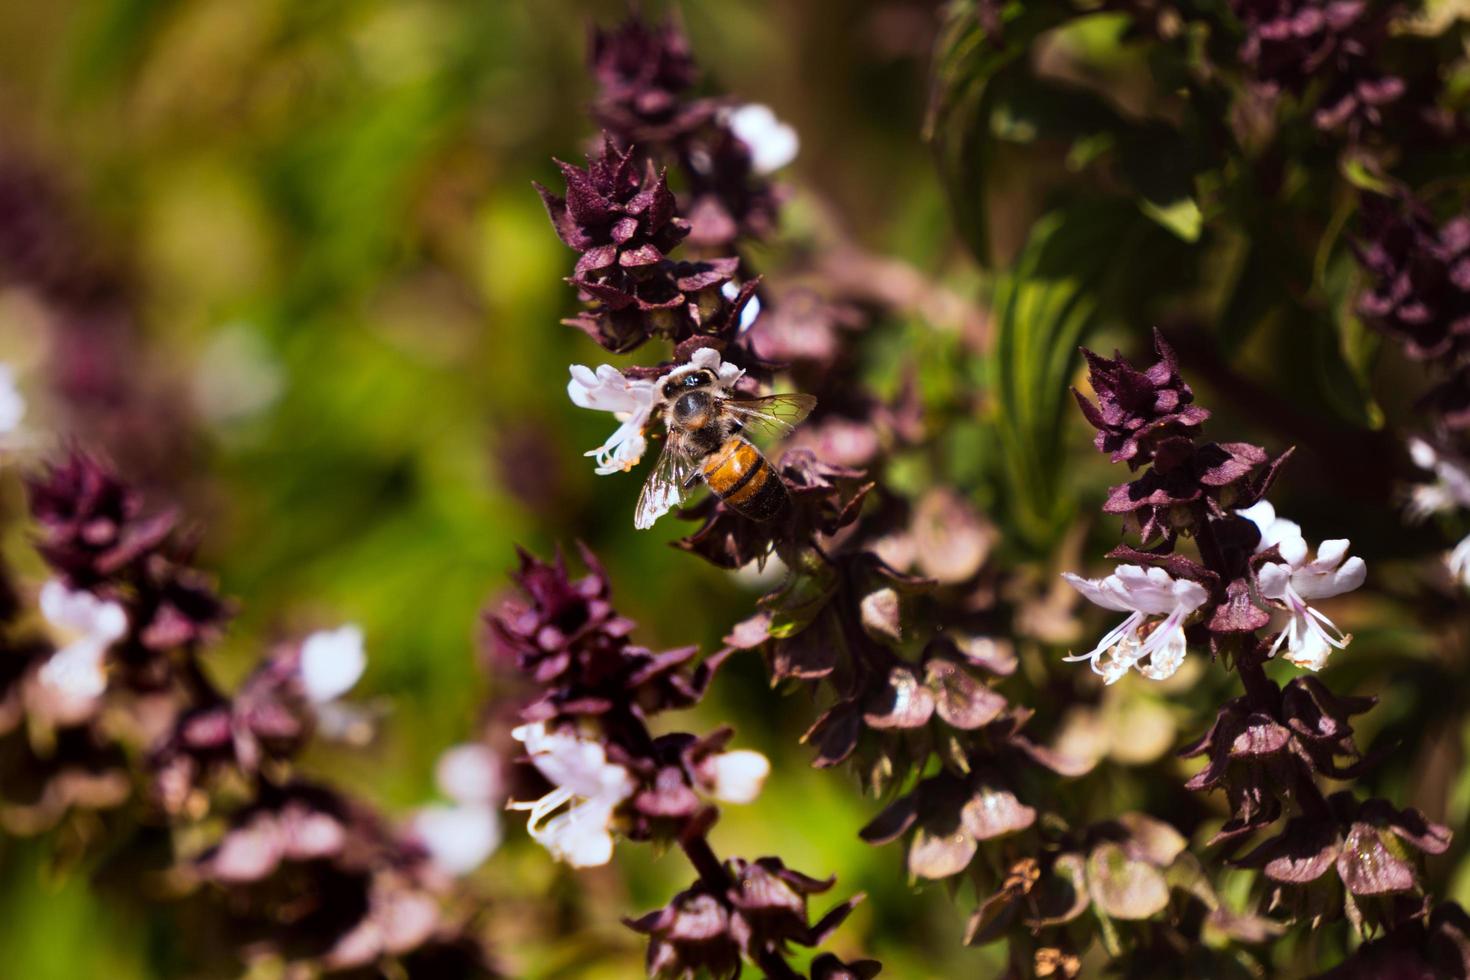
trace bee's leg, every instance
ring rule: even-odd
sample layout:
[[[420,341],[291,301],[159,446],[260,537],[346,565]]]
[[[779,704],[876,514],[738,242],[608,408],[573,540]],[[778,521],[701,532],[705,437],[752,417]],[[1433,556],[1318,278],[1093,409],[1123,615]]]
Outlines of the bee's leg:
[[[687,491],[692,489],[702,480],[702,473],[697,469],[683,481],[682,488]]]

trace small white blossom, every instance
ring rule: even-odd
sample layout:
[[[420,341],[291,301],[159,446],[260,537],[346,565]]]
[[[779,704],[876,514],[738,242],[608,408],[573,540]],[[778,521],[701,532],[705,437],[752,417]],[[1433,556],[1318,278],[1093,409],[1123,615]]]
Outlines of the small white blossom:
[[[735,804],[749,804],[759,796],[770,770],[770,763],[764,755],[752,750],[736,750],[715,755],[708,761],[713,777],[713,796],[720,801]]]
[[[365,670],[366,662],[363,633],[358,626],[350,624],[334,630],[318,631],[308,636],[302,644],[300,660],[300,678],[306,694],[314,702],[321,704],[333,701],[343,695],[355,685]]]
[[[39,682],[56,701],[59,714],[71,716],[83,712],[106,688],[105,656],[109,648],[127,632],[126,612],[120,604],[102,599],[85,590],[69,590],[60,580],[52,579],[42,587],[39,604],[42,614],[54,631],[60,647],[41,668],[38,674]]]
[[[571,365],[568,394],[572,402],[582,408],[611,412],[621,425],[604,444],[583,454],[596,457],[598,476],[631,470],[641,459],[648,446],[644,434],[654,408],[656,387],[653,381],[628,379],[612,365],[601,365],[595,371],[583,365]]]
[[[565,730],[548,732],[542,722],[517,727],[511,734],[524,745],[532,763],[556,788],[537,801],[510,803],[510,809],[529,810],[528,832],[557,858],[577,868],[604,865],[612,858],[613,841],[610,829],[615,808],[633,793],[636,783],[624,767],[607,761],[603,745]]]
[[[453,876],[465,875],[475,870],[497,850],[502,840],[502,831],[499,814],[495,809],[482,805],[447,805],[439,804],[422,808],[413,817],[412,828],[429,853],[430,860],[444,872]]]
[[[761,303],[758,295],[752,294],[746,304],[741,310],[738,332],[743,334],[751,327],[759,316],[761,309]],[[740,291],[740,286],[733,281],[727,281],[720,289],[726,299],[732,302],[738,298]]]
[[[0,435],[9,435],[18,429],[26,411],[26,402],[16,387],[13,369],[8,364],[0,363]]]
[[[442,754],[436,766],[436,778],[440,789],[453,803],[427,806],[417,811],[412,822],[413,830],[429,852],[431,861],[443,871],[454,876],[464,875],[478,868],[500,845],[502,838],[501,820],[497,810],[501,789],[499,764],[495,753],[482,744],[463,744],[451,748]]]
[[[746,372],[733,363],[722,361],[719,352],[712,348],[698,348],[691,356],[689,362],[672,370],[658,380],[656,384],[661,385],[666,381],[700,369],[708,370],[716,376],[716,384],[723,389],[730,390]]]
[[[1284,659],[1300,667],[1315,671],[1324,667],[1332,649],[1345,649],[1352,637],[1341,632],[1331,620],[1308,604],[1307,600],[1327,598],[1353,591],[1364,582],[1367,567],[1360,557],[1347,557],[1349,541],[1344,538],[1321,542],[1315,562],[1302,561],[1295,566],[1281,563],[1268,563],[1258,571],[1258,582],[1263,596],[1284,603],[1290,618],[1271,648],[1271,656],[1285,645]]]
[[[1412,488],[1407,510],[1411,519],[1422,520],[1433,514],[1451,511],[1457,508],[1470,508],[1470,473],[1455,462],[1444,457],[1428,443],[1415,437],[1408,442],[1411,457],[1417,466],[1435,475],[1434,483],[1418,484]],[[1470,588],[1470,535],[1461,540],[1445,558],[1448,569],[1464,587]]]
[[[1414,438],[1409,440],[1408,446],[1412,460],[1419,467],[1435,475],[1434,483],[1418,484],[1412,489],[1408,509],[1410,518],[1422,520],[1433,514],[1449,511],[1459,507],[1470,507],[1470,473],[1455,462],[1443,456],[1423,439]]]
[[[436,782],[444,795],[461,803],[487,803],[495,801],[502,792],[499,759],[489,747],[478,743],[468,743],[452,747],[441,755],[436,766]]]
[[[1255,550],[1259,553],[1277,545],[1283,559],[1294,568],[1300,566],[1305,560],[1308,548],[1299,525],[1293,521],[1278,517],[1272,504],[1263,499],[1251,507],[1237,510],[1236,514],[1253,522],[1259,530],[1261,538]]]
[[[1446,564],[1450,571],[1460,582],[1465,588],[1470,588],[1470,536],[1465,536],[1446,558]]]
[[[1161,680],[1172,676],[1183,662],[1186,650],[1184,623],[1189,615],[1205,603],[1209,595],[1204,587],[1193,581],[1174,578],[1161,568],[1145,568],[1135,565],[1121,565],[1107,578],[1090,580],[1065,572],[1063,577],[1086,598],[1104,608],[1130,614],[1122,623],[1105,635],[1090,652],[1063,658],[1068,661],[1090,660],[1093,670],[1102,676],[1107,684],[1115,683],[1132,667],[1151,679]]]
[[[769,174],[786,166],[796,157],[799,147],[799,138],[794,128],[781,122],[769,106],[754,103],[742,106],[729,112],[724,120],[738,139],[749,149],[753,168],[758,174]]]

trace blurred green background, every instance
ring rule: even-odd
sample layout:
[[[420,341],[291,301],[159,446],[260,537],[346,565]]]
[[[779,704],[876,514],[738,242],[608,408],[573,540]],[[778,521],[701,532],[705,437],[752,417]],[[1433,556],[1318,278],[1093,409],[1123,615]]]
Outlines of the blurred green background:
[[[203,531],[201,561],[242,604],[218,672],[239,677],[275,636],[350,619],[365,627],[372,661],[359,695],[384,709],[383,736],[367,750],[324,753],[317,767],[398,815],[431,797],[435,755],[474,732],[487,685],[480,667],[482,607],[504,589],[517,542],[541,554],[580,538],[605,558],[621,609],[641,623],[643,643],[713,647],[758,593],[666,546],[682,530],[673,520],[637,534],[629,518],[639,479],[597,478],[581,451],[602,442],[606,421],[567,402],[567,365],[607,359],[588,339],[558,324],[575,300],[563,281],[571,255],[554,237],[530,181],[553,181],[552,155],[577,160],[592,132],[583,110],[592,88],[581,66],[588,22],[620,19],[623,4],[544,0],[64,0],[0,4],[0,150],[38,165],[62,192],[88,243],[135,287],[134,381],[169,393],[149,424],[180,429],[176,451],[148,479],[184,503]],[[792,183],[815,184],[858,241],[931,269],[960,263],[920,131],[937,5],[922,2],[689,3],[683,19],[712,85],[770,105],[802,135]],[[753,659],[732,665],[690,727],[737,721],[737,744],[764,749],[777,764],[759,803],[727,810],[714,841],[725,854],[777,854],[808,873],[840,873],[837,896],[864,889],[871,896],[836,942],[883,958],[892,977],[982,975],[997,953],[961,949],[961,919],[940,887],[912,897],[898,848],[869,849],[854,834],[872,811],[843,772],[812,772],[794,741],[810,720],[810,706],[778,699]],[[691,877],[681,859],[623,846],[614,867],[571,877],[509,821],[509,842],[481,874],[509,963],[529,977],[627,977],[641,972],[641,942],[617,919],[661,904]],[[66,874],[32,845],[0,840],[0,943],[7,976],[159,976],[188,971],[164,922],[140,907],[94,900],[83,875]],[[580,890],[567,923],[542,922],[525,900]],[[0,312],[4,352],[26,369],[26,319]],[[45,381],[34,359],[22,377],[37,423],[46,424]],[[785,215],[796,234],[819,208],[799,188]]]

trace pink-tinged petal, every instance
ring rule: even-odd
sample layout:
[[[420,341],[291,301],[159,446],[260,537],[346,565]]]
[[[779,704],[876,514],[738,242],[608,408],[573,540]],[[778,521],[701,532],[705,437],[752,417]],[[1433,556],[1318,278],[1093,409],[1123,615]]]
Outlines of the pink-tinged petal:
[[[1110,610],[1122,612],[1134,611],[1115,590],[1107,588],[1110,579],[1085,579],[1072,573],[1062,573],[1062,577],[1087,599],[1097,605]]]

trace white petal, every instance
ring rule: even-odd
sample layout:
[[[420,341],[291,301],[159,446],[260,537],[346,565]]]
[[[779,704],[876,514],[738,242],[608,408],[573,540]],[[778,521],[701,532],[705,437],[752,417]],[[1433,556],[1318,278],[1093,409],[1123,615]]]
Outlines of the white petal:
[[[569,731],[547,732],[543,724],[516,727],[511,734],[525,744],[532,762],[543,775],[557,787],[564,788],[582,798],[609,797],[615,805],[632,792],[632,779],[623,767],[607,762],[603,745],[589,739],[581,739]]]
[[[446,873],[457,876],[469,873],[479,867],[499,846],[502,836],[499,814],[488,806],[430,806],[419,811],[412,820],[412,827],[428,851],[432,862]]]
[[[594,867],[608,864],[613,852],[613,841],[609,828],[612,816],[612,808],[601,801],[590,801],[573,808],[547,822],[543,828],[532,830],[532,835],[557,858],[576,868]]]
[[[1295,613],[1292,617],[1287,629],[1288,633],[1286,648],[1282,655],[1283,659],[1299,667],[1318,672],[1325,666],[1333,648],[1319,629],[1313,629],[1310,617],[1304,613]]]
[[[365,670],[366,661],[363,633],[358,626],[349,624],[335,630],[314,632],[302,643],[300,663],[300,677],[305,692],[310,699],[317,702],[330,701],[344,694],[356,684]]]
[[[729,113],[727,123],[738,139],[749,148],[753,167],[757,173],[768,174],[785,166],[795,159],[799,148],[799,139],[794,128],[781,122],[769,107],[761,104],[748,104]]]
[[[1285,602],[1286,592],[1291,583],[1292,570],[1290,566],[1279,563],[1267,563],[1257,572],[1257,579],[1261,593],[1264,597]]]
[[[1288,536],[1275,542],[1283,559],[1293,568],[1299,567],[1305,563],[1309,549],[1299,530],[1294,535]]]
[[[1449,569],[1460,581],[1463,586],[1470,589],[1470,536],[1466,536],[1456,546],[1446,560]]]
[[[58,579],[51,579],[44,584],[40,592],[39,603],[42,614],[56,630],[69,637],[85,638],[105,647],[123,636],[127,628],[126,612],[120,604],[101,599],[87,590],[70,590]]]
[[[0,363],[0,434],[7,434],[16,430],[25,416],[26,402],[16,387],[13,369],[9,365]]]
[[[473,803],[488,804],[496,801],[503,795],[498,757],[488,746],[478,743],[469,743],[451,747],[440,756],[436,766],[436,781],[442,793],[460,803],[469,804]]]
[[[107,681],[104,665],[105,646],[88,639],[82,639],[53,654],[42,666],[38,674],[39,681],[55,695],[67,702],[86,702],[101,696],[106,689]]]
[[[1291,587],[1304,599],[1328,598],[1350,592],[1361,586],[1366,576],[1366,567],[1362,559],[1355,556],[1343,561],[1349,542],[1343,538],[1324,542],[1318,551],[1317,560],[1296,570],[1291,577]]]
[[[1347,553],[1350,543],[1348,539],[1330,539],[1322,542],[1318,547],[1316,560],[1312,563],[1314,567],[1333,568],[1340,564]]]
[[[1413,437],[1408,442],[1408,447],[1412,461],[1420,468],[1432,472],[1439,458],[1438,453],[1425,441],[1417,437]]]
[[[1263,499],[1248,508],[1237,509],[1234,513],[1255,523],[1262,534],[1275,522],[1276,518],[1274,507],[1269,501]]]
[[[1062,577],[1088,600],[1106,609],[1122,612],[1135,611],[1121,596],[1118,590],[1109,587],[1113,577],[1102,579],[1086,579],[1069,572],[1063,572]]]
[[[749,804],[757,798],[770,771],[770,763],[763,754],[751,750],[738,750],[717,755],[711,760],[714,772],[714,796],[721,801],[738,804]]]

